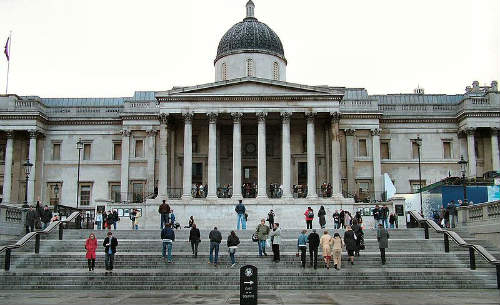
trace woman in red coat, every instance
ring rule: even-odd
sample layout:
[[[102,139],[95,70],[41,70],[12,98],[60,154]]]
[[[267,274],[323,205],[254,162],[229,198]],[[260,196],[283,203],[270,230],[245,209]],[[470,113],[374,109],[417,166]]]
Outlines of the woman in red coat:
[[[89,271],[93,271],[95,267],[95,263],[97,246],[97,240],[95,237],[94,233],[91,233],[86,241],[85,246],[86,252],[87,250],[86,257],[87,261],[88,259],[88,265]]]
[[[308,229],[312,229],[312,222],[314,218],[314,213],[312,208],[310,207],[308,207],[304,214],[306,222],[307,228]]]

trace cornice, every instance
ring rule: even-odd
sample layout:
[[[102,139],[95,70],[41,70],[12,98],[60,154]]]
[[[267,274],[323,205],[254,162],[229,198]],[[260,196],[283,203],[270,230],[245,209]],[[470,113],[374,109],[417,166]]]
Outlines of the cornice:
[[[464,119],[474,117],[474,118],[481,117],[486,117],[484,118],[493,117],[500,117],[500,112],[497,112],[490,111],[486,112],[463,112],[458,114],[457,117],[457,121],[461,121]]]
[[[381,120],[380,118],[380,123],[386,123],[384,124],[395,123],[456,123],[456,119],[454,118],[392,118],[394,119],[388,118],[382,118]]]
[[[285,96],[281,95],[277,96],[189,96],[183,95],[185,96],[179,96],[157,97],[158,102],[237,102],[260,101],[272,102],[281,101],[287,101],[291,100],[296,101],[308,101],[312,100],[317,101],[340,101],[342,98],[342,96],[305,96],[301,95],[293,96]]]
[[[382,118],[382,114],[380,113],[341,113],[341,119],[380,119]]]

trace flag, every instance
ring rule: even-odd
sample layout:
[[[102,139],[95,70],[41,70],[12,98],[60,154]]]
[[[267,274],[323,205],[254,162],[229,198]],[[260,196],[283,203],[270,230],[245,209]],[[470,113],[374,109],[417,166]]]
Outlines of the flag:
[[[8,61],[10,61],[9,46],[10,41],[10,37],[9,36],[5,45],[4,51],[4,55],[5,54]]]

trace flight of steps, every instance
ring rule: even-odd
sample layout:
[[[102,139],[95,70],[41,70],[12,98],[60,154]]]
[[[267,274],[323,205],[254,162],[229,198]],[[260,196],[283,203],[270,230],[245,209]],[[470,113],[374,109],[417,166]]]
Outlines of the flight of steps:
[[[189,229],[176,230],[176,241],[173,246],[174,264],[168,264],[161,256],[160,231],[113,231],[119,242],[113,274],[105,274],[102,242],[106,231],[97,231],[99,246],[95,271],[88,272],[83,243],[92,231],[88,230],[64,230],[64,241],[57,240],[57,231],[41,240],[40,254],[34,254],[34,240],[26,247],[12,251],[11,271],[0,272],[0,289],[113,289],[130,290],[173,289],[228,290],[239,289],[239,267],[250,263],[258,267],[259,289],[288,289],[292,290],[333,289],[405,288],[410,289],[497,288],[495,268],[483,260],[480,256],[476,256],[477,270],[470,271],[468,251],[455,245],[450,240],[450,253],[444,253],[443,235],[431,232],[430,239],[425,241],[422,229],[391,230],[386,266],[381,265],[375,230],[365,229],[366,250],[361,252],[361,256],[355,258],[355,265],[347,264],[347,254],[343,253],[342,270],[326,270],[320,252],[318,270],[309,267],[309,255],[306,269],[301,268],[300,260],[296,255],[298,230],[282,230],[281,263],[273,263],[271,249],[267,250],[269,257],[259,258],[257,244],[251,241],[252,230],[237,231],[241,243],[236,253],[238,268],[231,268],[225,240],[229,232],[222,231],[224,239],[219,252],[219,266],[208,265],[208,230],[201,230],[202,241],[200,245],[198,258],[193,258],[188,240]],[[498,257],[497,249],[487,241],[474,239],[462,233],[467,241],[483,245]],[[0,261],[3,266],[4,254],[0,254]]]

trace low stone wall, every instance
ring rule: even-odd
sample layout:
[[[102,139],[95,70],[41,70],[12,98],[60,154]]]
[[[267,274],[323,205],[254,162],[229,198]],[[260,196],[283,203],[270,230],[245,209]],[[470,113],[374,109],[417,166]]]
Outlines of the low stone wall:
[[[477,238],[489,240],[499,248],[500,248],[500,201],[496,201],[492,202],[470,206],[460,207],[458,211],[459,222],[458,227],[471,233]]]
[[[12,239],[14,237],[21,235],[25,233],[25,229],[24,222],[26,213],[26,209],[17,206],[5,204],[0,204],[0,240]]]

